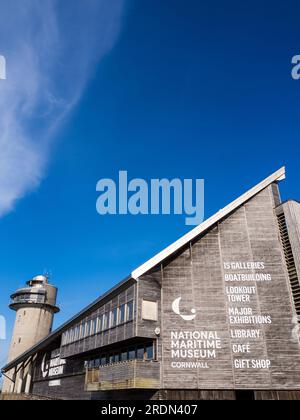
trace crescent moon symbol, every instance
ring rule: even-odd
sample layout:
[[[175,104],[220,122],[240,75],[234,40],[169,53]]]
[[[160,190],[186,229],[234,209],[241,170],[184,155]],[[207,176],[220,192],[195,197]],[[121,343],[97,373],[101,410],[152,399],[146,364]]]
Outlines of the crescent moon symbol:
[[[196,315],[196,311],[197,310],[193,309],[191,311],[193,315],[182,315],[180,312],[180,307],[179,309],[180,302],[182,298],[180,297],[176,299],[175,299],[172,304],[172,309],[174,313],[180,316],[181,316],[182,319],[186,321],[191,321],[195,319]]]

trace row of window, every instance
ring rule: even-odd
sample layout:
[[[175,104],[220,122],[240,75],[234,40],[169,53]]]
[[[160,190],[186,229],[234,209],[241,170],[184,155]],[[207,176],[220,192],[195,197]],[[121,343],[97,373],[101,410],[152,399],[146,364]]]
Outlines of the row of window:
[[[42,294],[36,294],[30,293],[32,294],[24,294],[15,296],[12,300],[12,303],[44,303],[45,301],[45,296]]]
[[[113,352],[102,354],[98,357],[85,361],[85,368],[94,369],[103,366],[115,363],[123,362],[136,359],[141,360],[153,360],[155,357],[154,347],[153,343],[144,344],[138,345],[123,349]]]
[[[132,320],[134,311],[134,305],[133,301],[127,303],[115,308],[107,313],[98,316],[89,321],[83,322],[67,331],[62,335],[62,345],[66,345],[80,340],[90,336],[94,335]]]

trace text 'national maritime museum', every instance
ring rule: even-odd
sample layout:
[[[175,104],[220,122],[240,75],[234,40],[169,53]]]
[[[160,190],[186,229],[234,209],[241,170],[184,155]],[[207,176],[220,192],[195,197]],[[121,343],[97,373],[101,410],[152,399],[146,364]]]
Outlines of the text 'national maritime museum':
[[[12,297],[11,308],[17,311],[17,315],[9,361],[1,371],[6,376],[3,392],[22,393],[64,399],[300,399],[300,203],[292,200],[281,202],[278,185],[285,177],[285,169],[282,168],[187,234],[132,272],[130,276],[120,283],[55,331],[49,333],[56,308],[56,288],[50,285],[47,278],[39,275],[30,281],[27,288],[19,289]]]

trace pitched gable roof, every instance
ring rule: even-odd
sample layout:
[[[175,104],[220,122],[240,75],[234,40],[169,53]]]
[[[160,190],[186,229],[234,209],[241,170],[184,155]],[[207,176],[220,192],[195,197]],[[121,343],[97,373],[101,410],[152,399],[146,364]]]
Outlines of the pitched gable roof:
[[[214,215],[199,225],[153,257],[136,269],[131,274],[132,278],[137,279],[153,268],[174,253],[187,244],[192,240],[210,228],[216,223],[228,215],[271,184],[285,179],[286,172],[284,166],[277,171],[231,203],[219,211]]]

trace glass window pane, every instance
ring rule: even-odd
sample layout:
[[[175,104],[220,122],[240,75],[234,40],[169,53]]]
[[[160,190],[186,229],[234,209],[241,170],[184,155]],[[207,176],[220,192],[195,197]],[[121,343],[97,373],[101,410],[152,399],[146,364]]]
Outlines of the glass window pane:
[[[107,313],[103,315],[103,330],[106,330],[108,327],[108,313]]]
[[[97,319],[96,325],[97,324],[96,328],[96,332],[99,333],[101,330],[101,325],[102,319],[103,318],[99,317]]]
[[[74,341],[77,341],[78,337],[78,326],[75,327],[74,337]]]
[[[136,349],[134,348],[130,348],[128,354],[128,359],[131,360],[135,359],[136,357]]]
[[[110,328],[112,328],[116,326],[117,324],[117,318],[118,312],[118,308],[116,308],[110,312]]]
[[[116,325],[119,325],[120,323],[120,309],[119,307],[115,309]]]
[[[89,336],[90,327],[90,323],[88,322],[86,322],[85,325],[85,337]]]
[[[127,302],[127,321],[129,321],[133,319],[133,302],[129,302],[128,304]]]
[[[96,333],[97,318],[96,320],[96,318],[91,321],[90,331],[90,335],[92,335]]]
[[[122,361],[126,361],[128,358],[128,354],[127,350],[123,350],[121,353],[121,359]]]
[[[79,337],[79,339],[82,339],[84,334],[84,327],[82,323],[79,328],[80,328]]]
[[[144,358],[145,350],[144,345],[142,346],[138,346],[137,351],[137,359],[143,360]]]
[[[125,321],[125,304],[121,305],[119,312],[119,320],[120,324],[124,323]]]
[[[147,345],[146,348],[146,356],[148,360],[153,359],[154,357],[154,347],[152,342],[151,344]]]
[[[108,328],[111,328],[113,324],[113,314],[111,310],[109,313],[109,323]]]

